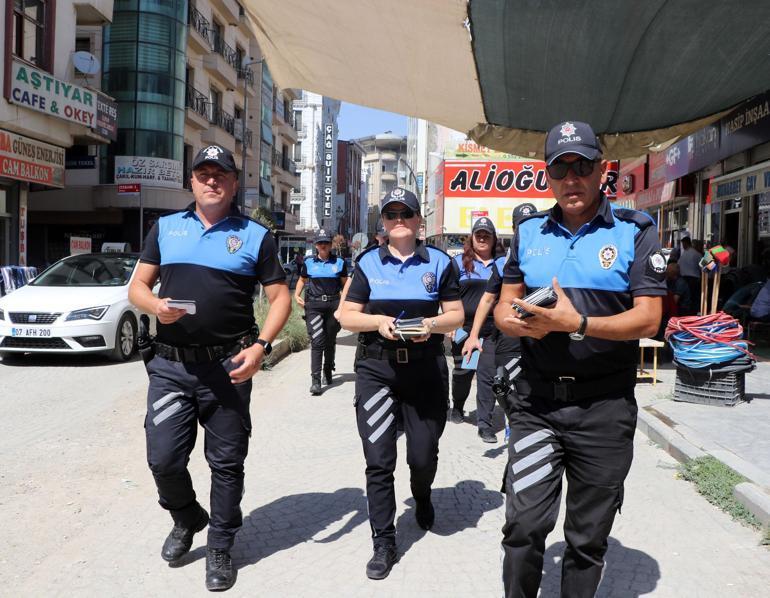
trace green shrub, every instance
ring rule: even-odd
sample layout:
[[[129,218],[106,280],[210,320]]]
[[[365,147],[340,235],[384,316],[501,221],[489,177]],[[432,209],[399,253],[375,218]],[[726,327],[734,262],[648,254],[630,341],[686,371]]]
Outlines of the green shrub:
[[[292,299],[292,311],[288,321],[284,327],[278,335],[277,339],[287,339],[292,352],[301,350],[305,348],[309,345],[309,338],[306,330],[305,321],[301,318],[305,311]],[[255,318],[258,326],[262,327],[269,308],[269,304],[266,298],[255,301]]]
[[[706,456],[685,462],[680,468],[680,474],[683,479],[694,483],[698,492],[702,495],[711,503],[730,515],[734,519],[755,528],[759,528],[760,524],[756,517],[734,498],[734,488],[738,484],[748,480],[712,456]]]

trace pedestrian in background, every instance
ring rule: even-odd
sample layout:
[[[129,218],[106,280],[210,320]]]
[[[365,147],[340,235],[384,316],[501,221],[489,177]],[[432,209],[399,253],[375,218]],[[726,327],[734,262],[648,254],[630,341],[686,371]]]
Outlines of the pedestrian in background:
[[[444,252],[416,240],[421,220],[418,201],[413,192],[398,187],[383,197],[381,214],[389,240],[387,244],[372,248],[360,256],[341,315],[341,324],[348,330],[360,333],[356,362],[355,410],[366,463],[367,500],[374,552],[366,567],[366,575],[372,579],[386,578],[396,560],[394,469],[396,465],[397,416],[403,421],[416,521],[422,529],[429,530],[434,522],[434,509],[431,500],[431,486],[437,470],[439,441],[445,425],[448,402],[448,371],[443,348],[443,335],[463,324],[463,310],[459,297],[458,272],[452,259]],[[399,338],[397,324],[401,318],[420,318],[419,337]]]
[[[521,337],[523,372],[517,379],[504,484],[506,495],[506,521],[503,530],[503,580],[506,597],[536,597],[541,579],[546,537],[556,524],[564,472],[567,480],[565,533],[566,546],[562,561],[561,596],[593,597],[601,578],[608,537],[617,511],[623,503],[623,485],[632,461],[637,408],[634,393],[639,338],[654,336],[661,318],[661,297],[666,294],[665,279],[666,260],[661,253],[653,220],[644,213],[612,206],[599,188],[606,165],[596,136],[588,124],[568,120],[552,128],[545,139],[546,177],[558,204],[550,210],[521,219],[505,267],[500,301],[495,309],[495,320],[502,333]],[[533,290],[552,286],[558,300],[549,309],[521,301]],[[523,318],[513,306],[533,315]]]
[[[464,312],[464,322],[463,327],[450,333],[451,348],[454,364],[452,375],[452,408],[450,412],[450,418],[453,423],[462,423],[464,416],[463,409],[471,388],[471,384],[475,374],[477,379],[476,394],[476,414],[478,433],[483,442],[492,443],[497,441],[492,422],[495,400],[492,390],[492,384],[495,373],[495,349],[492,337],[495,330],[494,321],[490,313],[482,322],[478,334],[486,345],[486,351],[480,353],[476,369],[463,368],[464,356],[462,352],[465,338],[471,330],[479,303],[485,291],[487,282],[493,272],[497,235],[492,221],[485,216],[476,220],[471,229],[471,233],[465,240],[463,253],[457,255],[453,258],[459,271],[460,295]]]
[[[160,506],[169,511],[175,524],[162,546],[161,558],[174,563],[190,550],[194,534],[209,525],[206,555],[206,587],[210,590],[227,590],[236,580],[229,553],[236,533],[242,524],[241,499],[251,423],[249,408],[253,377],[258,371],[265,355],[270,355],[271,343],[290,316],[291,302],[273,236],[264,226],[242,215],[233,201],[238,187],[238,174],[232,152],[215,144],[201,150],[193,161],[191,183],[195,202],[184,210],[161,217],[149,233],[128,294],[132,304],[158,318],[155,354],[146,364],[149,380],[146,422],[147,459],[157,487]],[[211,470],[210,517],[197,500],[187,465],[196,440],[199,422],[205,432],[204,454]],[[262,331],[255,326],[253,298],[257,282],[262,284],[270,306]],[[168,305],[171,298],[190,302],[185,310]],[[161,284],[157,298],[151,290],[160,276]]]
[[[699,263],[703,254],[694,248],[692,243],[690,231],[686,230],[681,233],[680,248],[676,253],[672,252],[672,261],[678,263],[680,275],[688,285],[691,297],[694,298],[697,303],[701,295],[701,271]]]
[[[344,259],[331,252],[331,236],[321,229],[315,236],[316,255],[304,261],[294,295],[295,301],[305,309],[305,320],[311,346],[311,379],[310,394],[321,395],[321,373],[323,364],[324,383],[330,386],[335,368],[336,338],[340,328],[336,315],[339,307],[341,292],[348,278],[347,269]],[[304,299],[302,295],[303,288],[306,292]]]

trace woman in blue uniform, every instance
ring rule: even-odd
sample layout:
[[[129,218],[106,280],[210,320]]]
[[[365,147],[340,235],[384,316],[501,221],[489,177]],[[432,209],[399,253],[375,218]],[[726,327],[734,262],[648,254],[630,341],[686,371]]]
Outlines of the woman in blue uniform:
[[[340,329],[335,313],[339,306],[341,291],[347,280],[347,271],[345,261],[331,252],[331,236],[321,229],[315,237],[316,256],[305,260],[300,271],[300,277],[295,290],[295,299],[299,305],[305,307],[305,319],[311,346],[311,381],[310,394],[321,395],[321,372],[323,361],[324,382],[328,385],[332,383],[332,373],[335,367],[336,336]],[[306,289],[304,300],[301,294]]]
[[[454,368],[452,376],[452,409],[449,418],[455,423],[463,423],[463,408],[469,394],[474,374],[477,371],[477,386],[476,405],[478,434],[484,442],[494,443],[497,439],[491,426],[495,400],[492,390],[492,384],[495,373],[495,355],[493,334],[495,330],[493,316],[489,315],[484,321],[479,334],[486,344],[480,354],[476,370],[462,367],[463,358],[462,349],[464,340],[470,332],[479,303],[494,268],[494,253],[497,242],[496,230],[491,220],[483,216],[474,223],[470,236],[466,239],[463,253],[454,256],[460,275],[460,291],[465,317],[462,329],[452,333],[452,353],[454,360]]]
[[[356,369],[355,409],[366,462],[367,497],[374,552],[366,567],[367,577],[380,580],[388,575],[397,558],[394,523],[396,508],[393,473],[396,465],[396,420],[400,415],[405,431],[411,491],[416,503],[415,515],[418,525],[427,531],[433,525],[434,511],[431,501],[431,487],[437,468],[439,439],[445,426],[448,401],[448,370],[443,350],[443,336],[463,323],[456,265],[446,253],[416,240],[421,219],[417,197],[408,190],[396,188],[382,199],[381,213],[389,242],[379,247],[373,247],[359,257],[356,271],[341,311],[341,324],[345,329],[360,333]],[[399,335],[398,320],[418,318],[419,337]]]

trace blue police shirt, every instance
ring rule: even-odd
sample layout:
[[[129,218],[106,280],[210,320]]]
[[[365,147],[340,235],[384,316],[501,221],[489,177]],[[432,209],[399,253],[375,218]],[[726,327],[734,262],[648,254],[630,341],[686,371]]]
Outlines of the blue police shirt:
[[[345,300],[365,305],[364,313],[385,315],[396,318],[403,313],[403,319],[419,317],[427,318],[438,315],[440,302],[458,300],[460,296],[457,265],[445,252],[432,246],[418,242],[414,254],[402,262],[390,252],[388,245],[371,248],[359,256],[357,267]],[[366,342],[378,342],[390,348],[394,347],[415,346],[411,341],[387,341],[378,332],[364,334]],[[443,343],[443,334],[433,334],[427,342],[439,345]]]
[[[264,285],[285,280],[285,274],[279,261],[274,238],[264,226],[242,215],[234,204],[229,215],[209,228],[205,228],[195,211],[195,203],[182,211],[162,216],[149,232],[140,261],[160,266],[161,283],[159,296],[196,301],[196,314],[184,316],[172,324],[157,323],[157,337],[159,341],[176,345],[217,345],[232,342],[250,331],[254,324],[254,294],[257,281]]]
[[[651,217],[635,210],[613,207],[602,194],[597,214],[574,234],[561,224],[561,210],[558,205],[546,212],[541,212],[522,219],[519,223],[504,271],[503,283],[508,284],[526,284],[526,294],[538,288],[550,286],[554,275],[578,312],[587,316],[611,316],[631,309],[635,296],[662,296],[666,295],[665,274],[666,262],[660,250],[656,228]],[[560,376],[573,376],[579,380],[594,379],[635,368],[638,354],[638,341],[610,341],[586,336],[583,341],[572,341],[566,332],[553,332],[538,340],[527,337],[521,337],[525,373],[550,380]]]
[[[301,269],[300,276],[306,280],[306,296],[307,300],[319,299],[322,295],[338,295],[341,291],[343,284],[342,279],[347,277],[347,267],[343,258],[331,254],[327,260],[322,260],[318,255],[306,259]]]
[[[495,268],[495,259],[485,263],[474,256],[471,263],[472,270],[463,265],[463,254],[458,254],[453,258],[459,271],[459,279],[460,297],[462,301],[465,316],[464,328],[470,330],[481,298],[485,291],[487,283],[492,275]],[[495,330],[493,315],[491,311],[481,328],[480,336],[487,337]]]

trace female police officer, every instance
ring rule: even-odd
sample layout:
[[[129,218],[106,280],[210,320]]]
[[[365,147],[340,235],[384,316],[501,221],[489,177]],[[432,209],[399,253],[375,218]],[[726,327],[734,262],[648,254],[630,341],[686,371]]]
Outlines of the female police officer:
[[[332,381],[332,373],[335,368],[336,337],[340,327],[334,313],[339,308],[340,293],[347,279],[347,272],[344,260],[331,253],[331,236],[321,229],[316,236],[315,243],[317,255],[304,261],[295,291],[295,298],[298,304],[304,307],[306,324],[311,344],[311,381],[310,394],[321,395],[321,380],[322,358],[325,382],[328,386]],[[304,300],[300,294],[306,286],[306,294]]]
[[[459,299],[458,272],[455,263],[442,251],[420,243],[416,238],[421,219],[416,196],[408,190],[396,188],[382,199],[381,212],[390,243],[370,249],[360,257],[341,315],[342,327],[360,334],[356,370],[355,409],[366,462],[367,500],[375,552],[365,568],[370,579],[381,579],[387,576],[396,559],[394,518],[396,509],[393,475],[396,463],[396,419],[399,414],[404,424],[412,494],[415,498],[417,523],[426,531],[433,525],[434,511],[430,500],[431,486],[437,469],[438,442],[444,428],[448,403],[448,372],[443,350],[443,334],[457,328],[463,321],[462,305]],[[420,318],[425,334],[411,339],[399,338],[397,322],[401,317]]]
[[[462,352],[463,338],[454,333],[452,348],[452,354],[454,358],[454,368],[452,376],[452,395],[453,407],[450,414],[451,420],[455,423],[461,423],[463,419],[463,407],[469,394],[474,371],[478,372],[477,385],[477,418],[478,434],[484,442],[495,442],[496,438],[492,428],[492,418],[495,400],[492,391],[492,381],[495,374],[495,354],[492,335],[495,330],[493,318],[489,315],[481,326],[480,337],[485,339],[486,348],[479,357],[477,370],[462,368],[463,356]],[[490,218],[482,217],[473,224],[470,236],[466,239],[463,252],[454,257],[460,273],[460,294],[464,310],[465,318],[463,327],[464,337],[470,332],[480,300],[485,291],[487,281],[493,273],[494,265],[494,254],[497,238],[495,228]]]

